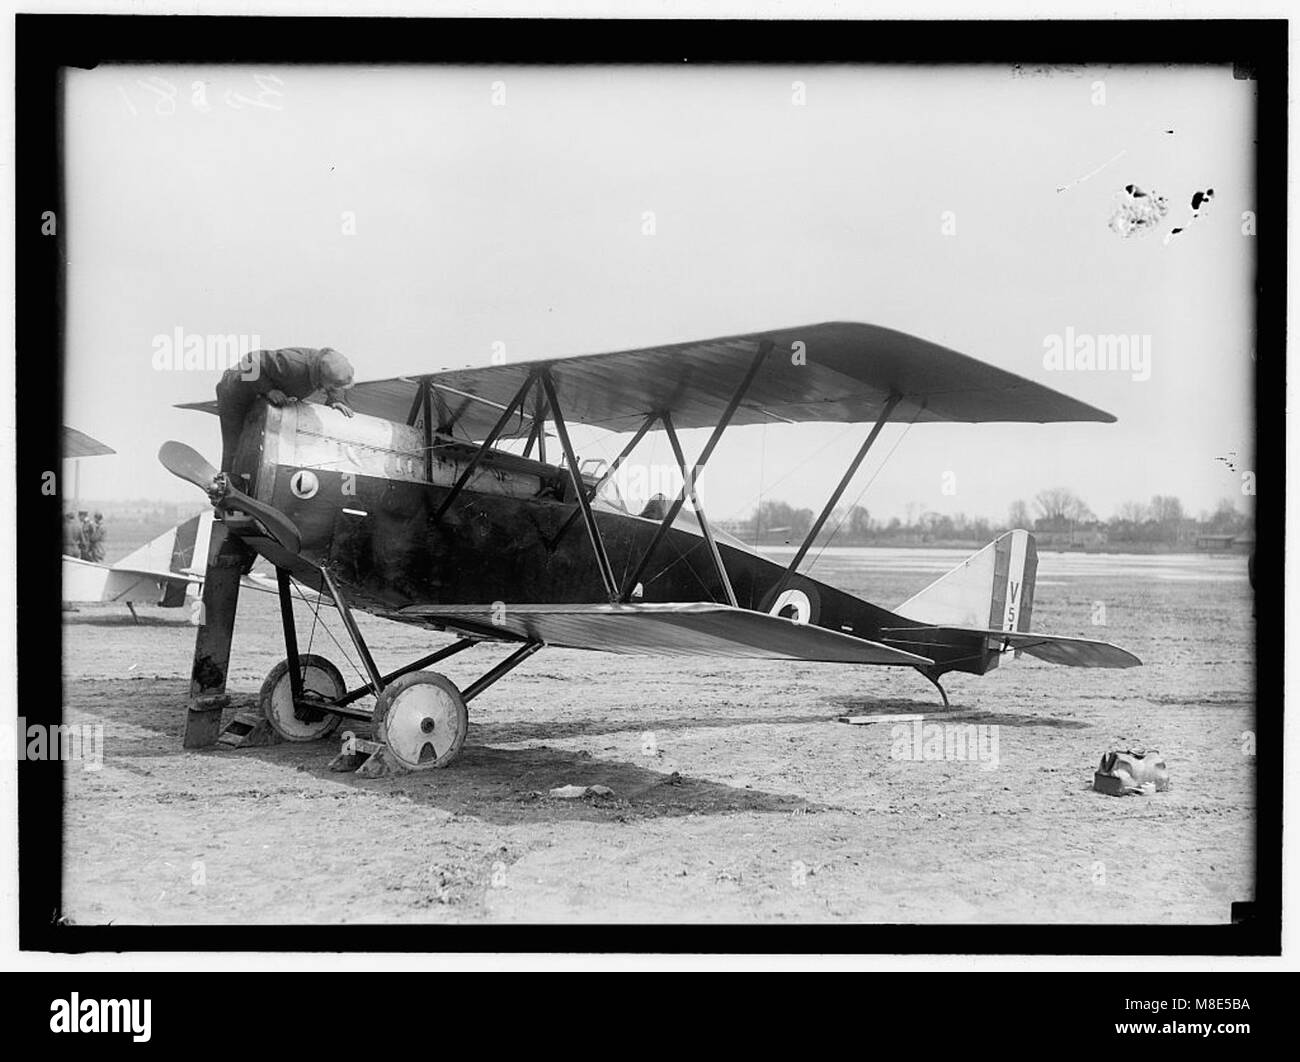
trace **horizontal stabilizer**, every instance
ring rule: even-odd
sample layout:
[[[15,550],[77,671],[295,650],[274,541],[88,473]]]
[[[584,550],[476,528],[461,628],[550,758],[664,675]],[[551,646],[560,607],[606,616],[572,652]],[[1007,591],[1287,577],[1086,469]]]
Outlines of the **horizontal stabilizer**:
[[[957,635],[987,635],[991,642],[995,640],[1002,642],[1005,649],[1013,649],[1054,664],[1076,667],[1121,668],[1139,666],[1143,663],[1137,656],[1113,644],[1096,640],[1038,633],[976,628],[941,626],[884,628],[885,642],[904,644],[914,641],[918,632],[950,633]]]
[[[64,555],[62,559],[62,600],[71,603],[111,602],[156,605],[171,591],[183,595],[187,587],[199,583],[201,579],[163,570],[144,570],[128,567],[110,567]]]
[[[754,611],[709,603],[613,604],[514,604],[498,603],[480,605],[417,605],[403,608],[390,617],[401,620],[422,619],[438,627],[495,639],[536,641],[555,646],[630,654],[800,660],[852,664],[925,666],[934,663],[930,658],[828,629]]]

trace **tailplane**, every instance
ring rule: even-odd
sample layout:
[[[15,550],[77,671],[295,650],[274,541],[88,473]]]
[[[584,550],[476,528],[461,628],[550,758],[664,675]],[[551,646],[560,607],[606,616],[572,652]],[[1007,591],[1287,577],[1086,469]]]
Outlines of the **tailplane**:
[[[1142,664],[1140,658],[1112,644],[1096,640],[1030,632],[1038,554],[1034,537],[1022,529],[1006,533],[896,608],[896,614],[922,627],[884,627],[882,641],[936,657],[935,675],[951,669],[982,674],[996,665],[1002,653],[1013,650],[1018,658],[1023,653],[1051,663],[1079,667],[1125,668]]]

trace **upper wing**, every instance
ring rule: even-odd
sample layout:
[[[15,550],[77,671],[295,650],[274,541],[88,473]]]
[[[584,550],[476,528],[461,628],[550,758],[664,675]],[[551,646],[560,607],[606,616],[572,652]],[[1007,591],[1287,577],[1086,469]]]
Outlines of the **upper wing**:
[[[482,439],[489,433],[518,389],[511,390],[502,401],[461,390],[445,379],[448,373],[427,376],[432,387],[430,395],[435,426],[449,434],[453,432],[474,440]],[[409,421],[418,392],[419,378],[400,377],[395,379],[358,384],[348,392],[348,404],[356,411],[392,420]],[[529,411],[521,409],[516,412],[506,434],[521,434],[532,429],[533,419]]]
[[[648,413],[667,410],[678,428],[713,427],[751,363],[763,340],[774,345],[735,415],[733,424],[818,421],[863,422],[875,420],[891,393],[904,395],[894,420],[978,422],[1114,421],[1113,416],[1037,383],[920,338],[872,324],[833,322],[624,351],[443,371],[427,377],[449,411],[461,410],[457,424],[470,438],[483,438],[534,368],[549,364],[565,418],[618,431],[632,431]],[[359,383],[349,393],[349,401],[358,411],[405,422],[417,394],[418,378],[408,377]]]
[[[536,641],[555,646],[633,654],[799,660],[857,664],[929,665],[932,659],[849,635],[771,615],[710,603],[497,605],[415,605],[389,615],[396,619],[419,619],[444,628],[487,637]]]
[[[479,440],[487,436],[505,408],[505,404],[476,396],[439,382],[439,375],[428,376],[431,383],[431,400],[435,428],[473,440]],[[348,404],[357,412],[403,423],[412,422],[412,412],[419,397],[420,377],[403,376],[360,383],[347,392]],[[519,410],[507,435],[517,435],[531,430],[534,418],[527,410]],[[215,399],[178,404],[177,408],[217,414],[218,408]],[[512,391],[506,398],[506,404],[514,396]]]
[[[987,634],[990,640],[1000,640],[1008,647],[1054,664],[1077,667],[1122,668],[1140,666],[1142,662],[1137,656],[1111,643],[1089,639],[1029,632],[945,626],[906,627],[904,628],[884,628],[886,642],[917,645],[926,643],[898,636],[920,632],[950,632],[962,634]]]

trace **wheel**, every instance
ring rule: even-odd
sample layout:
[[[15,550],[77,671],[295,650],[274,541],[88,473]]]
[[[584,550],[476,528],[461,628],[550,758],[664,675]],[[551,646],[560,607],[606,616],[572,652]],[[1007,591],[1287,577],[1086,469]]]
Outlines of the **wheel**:
[[[384,689],[374,708],[375,740],[383,742],[397,761],[409,769],[419,770],[445,767],[457,758],[465,741],[468,728],[468,711],[458,688],[443,675],[432,672],[416,672],[398,678]]]
[[[296,716],[293,702],[288,660],[283,660],[268,673],[260,691],[260,705],[264,716],[277,734],[287,741],[304,742],[316,740],[328,736],[339,724],[342,717],[334,713],[325,713],[317,720],[304,720]],[[311,653],[298,656],[304,691],[310,691],[330,700],[340,697],[347,691],[340,671],[326,658]]]

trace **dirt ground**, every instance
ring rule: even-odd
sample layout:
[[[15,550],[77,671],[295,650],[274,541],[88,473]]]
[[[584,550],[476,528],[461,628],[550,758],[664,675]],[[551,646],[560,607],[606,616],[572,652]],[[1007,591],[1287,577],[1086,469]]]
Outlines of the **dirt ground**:
[[[142,609],[140,626],[117,607],[84,606],[64,616],[64,722],[104,725],[103,768],[65,765],[64,910],[74,923],[611,922],[1226,922],[1231,901],[1253,898],[1254,790],[1254,629],[1244,558],[1093,557],[1041,554],[1034,629],[1109,639],[1139,654],[1146,666],[1124,671],[1064,669],[1024,658],[983,677],[948,676],[953,711],[944,714],[929,684],[911,670],[719,660],[676,661],[546,649],[471,703],[471,730],[462,758],[451,768],[372,780],[326,770],[339,740],[241,750],[183,750],[181,738],[194,633],[185,610]],[[895,604],[961,559],[943,551],[831,550],[814,574],[885,605]],[[274,596],[244,592],[228,685],[237,703],[252,706],[264,674],[284,655]],[[836,716],[924,712],[924,723],[977,723],[997,761],[912,759],[911,723],[841,724]],[[1166,756],[1173,788],[1157,795],[1114,799],[1089,790],[1101,753],[1132,745],[1158,749]],[[360,619],[382,670],[395,667],[449,639],[364,616]],[[506,654],[480,645],[443,665],[462,687]],[[561,800],[548,791],[566,784],[609,786],[613,797]],[[355,678],[336,646],[317,628],[312,645]],[[299,606],[299,635],[306,643],[312,617]],[[322,611],[340,641],[338,617]]]

